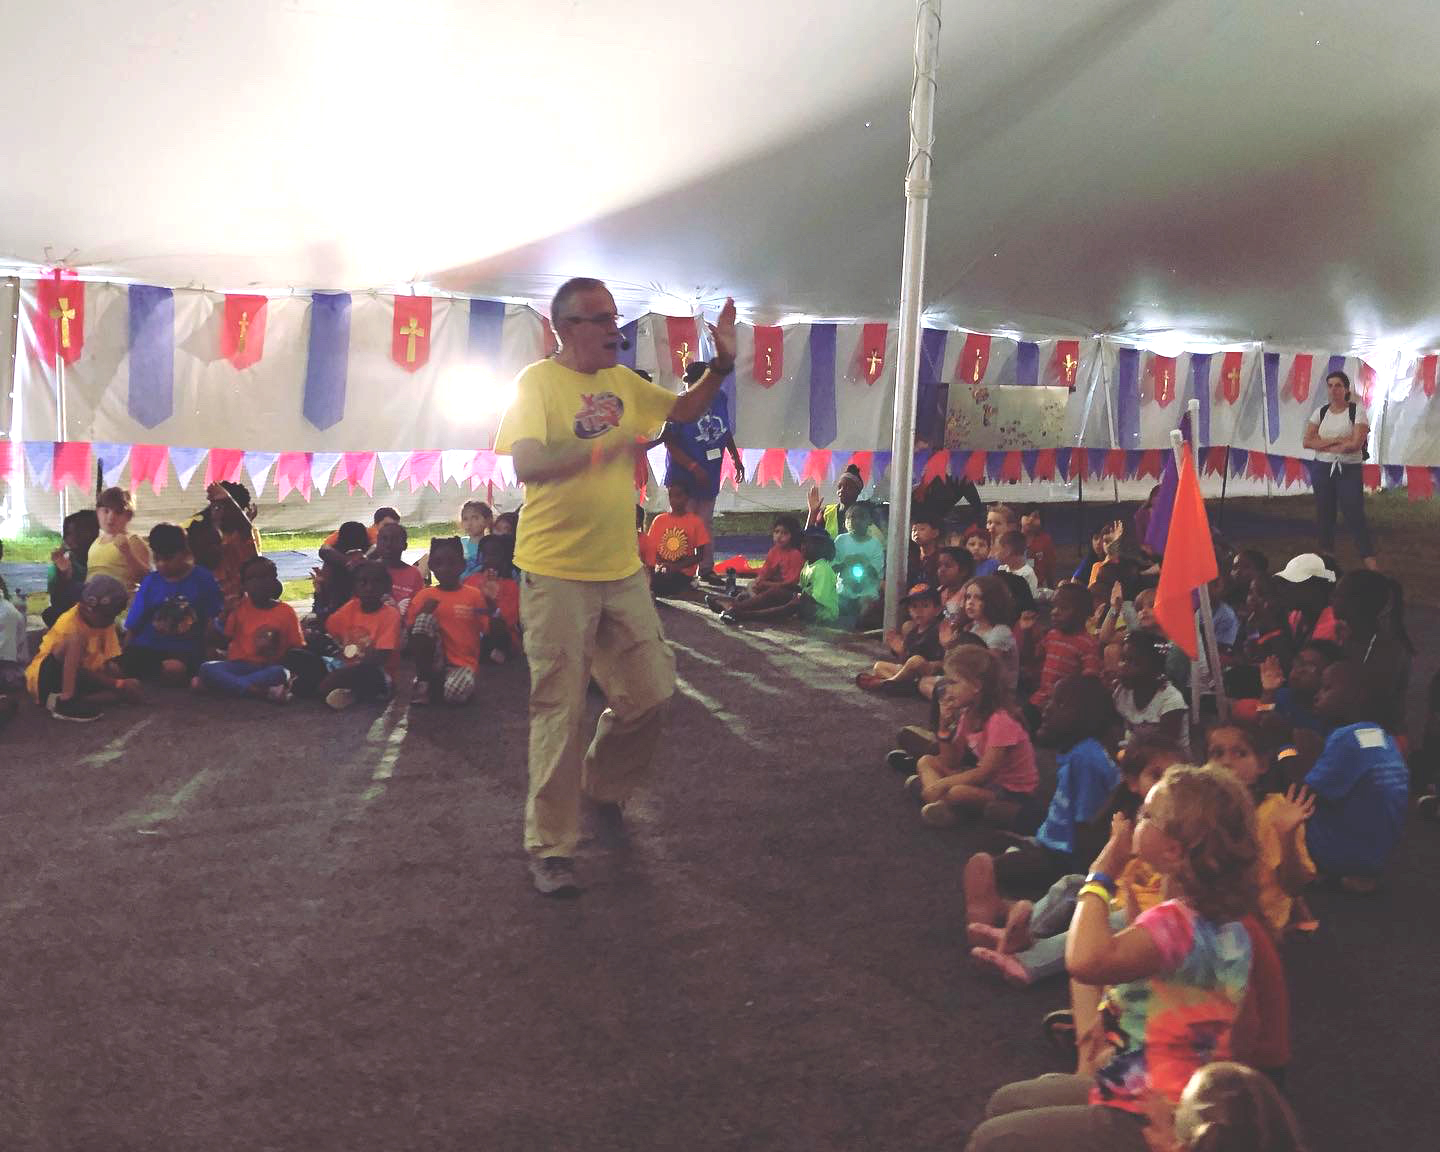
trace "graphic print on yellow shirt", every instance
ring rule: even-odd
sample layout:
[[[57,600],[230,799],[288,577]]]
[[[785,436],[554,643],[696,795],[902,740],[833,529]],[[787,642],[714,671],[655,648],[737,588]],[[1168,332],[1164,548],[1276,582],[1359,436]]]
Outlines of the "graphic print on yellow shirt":
[[[635,465],[631,453],[621,452],[605,462],[584,467],[577,473],[559,480],[532,481],[528,485],[516,540],[515,565],[523,571],[546,577],[587,581],[613,581],[632,576],[641,566],[634,541]],[[674,404],[676,396],[621,365],[594,373],[577,373],[551,359],[530,365],[517,376],[514,401],[504,415],[496,437],[495,452],[510,453],[516,443],[532,439],[547,447],[588,443],[609,448],[608,439],[617,436],[635,440],[655,437]]]

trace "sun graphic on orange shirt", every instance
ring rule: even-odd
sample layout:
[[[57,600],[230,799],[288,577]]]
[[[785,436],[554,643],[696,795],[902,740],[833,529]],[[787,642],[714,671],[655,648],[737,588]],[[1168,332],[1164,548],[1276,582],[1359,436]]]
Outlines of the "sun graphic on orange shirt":
[[[657,549],[658,558],[664,561],[674,561],[689,554],[691,550],[688,535],[684,529],[679,527],[670,527],[663,531]]]

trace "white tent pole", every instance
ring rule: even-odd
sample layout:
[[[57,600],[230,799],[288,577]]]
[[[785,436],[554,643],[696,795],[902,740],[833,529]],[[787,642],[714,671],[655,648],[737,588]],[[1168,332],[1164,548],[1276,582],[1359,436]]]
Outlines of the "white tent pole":
[[[55,365],[56,371],[57,413],[57,425],[56,438],[57,442],[64,442],[66,438],[67,413],[65,379],[65,366],[57,336]],[[65,486],[56,483],[56,489],[59,500],[59,515],[62,527],[69,510],[68,492]],[[52,483],[54,483],[53,466],[52,460]]]
[[[934,108],[941,22],[941,0],[917,0],[914,73],[909,121],[910,145],[905,187],[906,209],[890,475],[890,512],[888,526],[884,621],[886,629],[898,628],[907,564],[918,378],[925,253],[932,159]]]

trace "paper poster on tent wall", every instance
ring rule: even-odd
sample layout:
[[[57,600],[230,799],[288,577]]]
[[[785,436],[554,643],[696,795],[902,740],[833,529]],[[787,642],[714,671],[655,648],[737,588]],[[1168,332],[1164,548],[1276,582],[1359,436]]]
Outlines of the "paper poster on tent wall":
[[[395,358],[395,298],[361,293],[351,296],[349,336],[340,368],[345,387],[333,390],[323,429],[306,420],[302,412],[311,350],[311,302],[308,296],[275,297],[265,302],[264,357],[240,369],[231,356],[234,335],[225,336],[226,298],[217,292],[173,291],[173,379],[137,375],[131,315],[134,292],[123,285],[86,283],[87,331],[84,354],[64,370],[68,420],[64,439],[125,443],[204,444],[220,440],[252,450],[314,450],[327,451],[488,447],[498,416],[481,402],[483,391],[502,385],[536,357],[540,333],[539,316],[525,305],[504,305],[497,340],[484,343],[499,354],[472,358],[470,300],[435,298],[427,331],[428,362],[413,371]],[[36,281],[20,282],[22,304],[17,381],[26,433],[43,428],[53,437],[56,424],[56,366],[39,358],[31,316],[36,306]],[[170,414],[152,393],[163,384]],[[408,352],[408,337],[400,345],[400,361]]]

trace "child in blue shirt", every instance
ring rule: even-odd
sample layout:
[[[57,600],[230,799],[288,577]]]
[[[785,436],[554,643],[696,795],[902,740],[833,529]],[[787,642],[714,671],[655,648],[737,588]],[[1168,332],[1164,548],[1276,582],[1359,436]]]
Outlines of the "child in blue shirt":
[[[1076,825],[1090,822],[1105,805],[1119,780],[1119,772],[1104,743],[1114,737],[1119,724],[1107,688],[1098,677],[1078,676],[1059,681],[1045,709],[1036,740],[1059,748],[1057,783],[1046,817],[1034,837],[1015,837],[1012,846],[998,856],[978,852],[967,863],[964,874],[967,920],[972,924],[994,925],[1005,919],[1010,903],[1001,898],[998,886],[1026,882],[1049,884],[1079,867],[1074,856]]]
[[[1346,890],[1371,892],[1398,844],[1409,799],[1409,770],[1391,733],[1365,717],[1375,714],[1369,703],[1365,668],[1355,661],[1341,661],[1326,667],[1315,703],[1315,711],[1335,725],[1304,783],[1316,796],[1316,808],[1305,833],[1310,856],[1322,874],[1340,878]]]
[[[212,573],[194,563],[184,530],[173,524],[156,524],[147,538],[156,567],[142,581],[133,599],[125,623],[126,643],[119,662],[125,676],[142,680],[169,679],[188,682],[204,659],[207,632],[223,606],[223,595]]]

